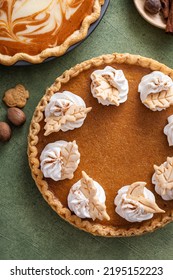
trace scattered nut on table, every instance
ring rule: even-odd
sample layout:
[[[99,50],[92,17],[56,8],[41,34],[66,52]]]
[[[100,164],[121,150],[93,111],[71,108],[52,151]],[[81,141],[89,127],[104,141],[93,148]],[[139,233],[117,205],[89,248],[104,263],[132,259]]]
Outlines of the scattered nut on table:
[[[7,116],[8,118],[11,122],[13,124],[16,126],[19,126],[23,124],[26,120],[26,116],[24,112],[21,109],[14,107],[10,108],[8,108],[7,112]]]
[[[6,91],[4,95],[3,101],[5,102],[7,106],[12,107],[16,107],[23,108],[26,104],[28,97],[29,99],[29,94],[28,90],[26,90],[24,86],[20,84],[19,84],[14,88],[12,88]]]
[[[11,133],[11,129],[9,125],[5,122],[0,122],[0,141],[5,142],[9,140],[10,140],[12,132]]]

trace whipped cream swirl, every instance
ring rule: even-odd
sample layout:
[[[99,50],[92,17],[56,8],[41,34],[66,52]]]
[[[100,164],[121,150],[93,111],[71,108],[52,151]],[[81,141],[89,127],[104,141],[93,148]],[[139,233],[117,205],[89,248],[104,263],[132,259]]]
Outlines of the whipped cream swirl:
[[[171,78],[163,73],[159,71],[154,71],[149,74],[144,76],[138,86],[138,90],[140,94],[140,98],[143,104],[147,107],[154,111],[158,110],[159,111],[160,111],[167,108],[168,107],[172,104],[173,104],[173,82]],[[149,103],[147,99],[151,99],[149,101]]]
[[[169,146],[173,146],[173,115],[172,115],[168,117],[168,123],[164,128],[164,133],[167,137],[167,138],[169,145]]]
[[[115,212],[125,219],[130,222],[142,222],[143,220],[147,220],[152,218],[154,213],[161,212],[165,212],[162,210],[156,205],[155,200],[154,194],[145,187],[144,188],[145,183],[143,182],[137,182],[133,184],[133,185],[137,185],[142,186],[142,199],[140,199],[141,197],[141,193],[139,198],[138,195],[134,196],[129,195],[129,190],[132,186],[128,185],[123,187],[119,190],[117,195],[114,200],[114,203],[116,206]]]
[[[103,70],[95,70],[91,75],[91,79],[92,81],[91,86],[91,90],[93,97],[97,98],[99,103],[103,105],[115,105],[119,107],[120,103],[124,103],[127,99],[129,88],[127,79],[126,79],[122,70],[117,70],[110,66],[106,66]]]
[[[92,218],[90,212],[89,200],[80,189],[81,187],[81,180],[78,181],[78,182],[74,184],[71,188],[67,199],[68,201],[68,205],[69,209],[75,213],[78,217],[83,218]],[[106,199],[105,192],[101,185],[97,182],[93,180],[94,187],[96,188],[96,192],[97,200],[100,202],[98,203],[104,204]]]
[[[63,180],[67,178],[69,179],[73,178],[73,173],[77,168],[80,161],[80,154],[78,151],[78,147],[75,141],[72,142],[68,142],[61,140],[59,141],[55,141],[57,142],[47,144],[43,150],[40,157],[40,161],[41,171],[42,171],[45,178],[50,178],[54,180],[55,181]]]
[[[86,105],[84,101],[80,96],[76,95],[71,92],[67,91],[63,91],[62,93],[58,92],[53,95],[50,100],[50,101],[45,108],[45,117],[46,117],[45,121],[47,122],[51,122],[51,118],[52,118],[60,124],[59,129],[60,129],[65,132],[66,131],[81,127],[83,124],[88,112],[92,109],[90,108],[86,108]],[[75,111],[75,114],[69,110],[72,107],[79,111]],[[54,131],[58,131],[58,129],[56,130]]]

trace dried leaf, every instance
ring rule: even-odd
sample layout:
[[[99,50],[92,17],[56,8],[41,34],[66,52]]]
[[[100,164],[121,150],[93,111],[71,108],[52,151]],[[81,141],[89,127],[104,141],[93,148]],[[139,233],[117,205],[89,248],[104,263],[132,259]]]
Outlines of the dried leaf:
[[[80,189],[85,196],[85,197],[89,199],[89,198],[93,196],[93,197],[96,196],[97,191],[94,185],[93,179],[91,179],[83,170],[82,172],[82,176],[83,176],[81,180],[81,185]]]
[[[82,119],[86,117],[87,113],[91,111],[92,107],[85,108],[80,106],[74,105],[72,105],[67,111],[65,115],[65,117],[68,118],[66,119],[70,121],[74,121],[74,122],[80,119]]]
[[[46,124],[44,127],[45,131],[44,135],[47,136],[52,133],[54,132],[58,132],[61,129],[62,125],[66,124],[68,122],[75,122],[80,119],[85,119],[88,112],[90,112],[92,108],[91,107],[87,108],[75,105],[72,105],[65,113],[65,115],[60,116],[56,116],[52,115],[46,118],[45,119]]]
[[[61,120],[60,117],[52,116],[51,117],[47,117],[45,120],[46,124],[44,127],[45,131],[44,136],[47,136],[53,132],[58,132],[61,128],[61,122],[60,124]]]
[[[74,175],[73,174],[76,169],[77,169],[79,162],[80,158],[80,154],[78,151],[78,147],[76,143],[76,141],[72,141],[74,142],[68,142],[68,144],[67,145],[62,147],[61,150],[61,155],[63,163],[62,168],[61,174],[61,178],[62,180],[66,178],[71,179],[72,179]]]
[[[164,163],[159,166],[154,165],[155,173],[155,180],[156,180],[159,187],[161,187],[166,192],[167,188],[168,190],[172,190],[173,188],[173,157],[167,157],[167,162]],[[164,191],[163,192],[164,195]]]
[[[146,213],[164,213],[164,211],[158,207],[158,205],[154,202],[146,198],[145,199],[144,192],[144,188],[146,184],[145,182],[134,182],[129,188],[127,194],[127,198],[137,201],[142,204]]]
[[[144,197],[143,191],[144,193],[144,188],[146,184],[145,182],[136,182],[131,185],[130,186],[127,193],[127,197],[136,199],[137,198],[142,196]]]
[[[159,108],[163,109],[168,108],[172,103],[173,105],[173,90],[171,90],[165,91],[165,90],[158,93],[152,93],[148,95],[146,100],[144,102],[152,111],[157,110],[157,108]]]
[[[81,185],[80,190],[89,201],[89,210],[91,218],[94,220],[97,218],[101,220],[105,219],[110,220],[110,218],[106,211],[106,207],[105,204],[100,203],[96,196],[97,192],[97,190],[92,179],[83,171],[82,174],[83,178],[81,180]]]
[[[93,78],[95,79],[93,83],[95,89],[94,89],[96,96],[96,97],[100,97],[104,100],[107,100],[112,103],[116,105],[117,106],[119,106],[119,101],[120,99],[118,90],[115,86],[114,84],[114,80],[108,75],[99,75],[93,74]]]
[[[150,200],[143,197],[140,197],[138,201],[144,206],[144,208],[145,212],[150,213],[164,213],[165,211],[158,207],[158,206],[155,202],[151,201]]]
[[[110,220],[110,218],[106,211],[106,207],[105,204],[101,204],[98,200],[95,199],[94,201],[94,199],[90,201],[89,205],[91,218],[94,220],[95,220],[96,218],[100,220],[107,219],[105,220]]]

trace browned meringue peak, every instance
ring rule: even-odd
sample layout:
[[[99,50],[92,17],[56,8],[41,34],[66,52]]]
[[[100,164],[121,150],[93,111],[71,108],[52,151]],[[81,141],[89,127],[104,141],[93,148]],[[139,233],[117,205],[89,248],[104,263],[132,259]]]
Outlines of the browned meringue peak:
[[[144,189],[146,185],[146,183],[144,182],[136,182],[132,184],[129,187],[127,194],[127,198],[130,199],[137,201],[142,204],[146,213],[164,213],[165,211],[159,208],[157,204],[153,201],[145,197],[144,193]]]
[[[101,220],[106,219],[106,220],[110,220],[110,218],[106,211],[106,205],[100,202],[97,197],[97,189],[94,185],[94,183],[93,179],[88,176],[83,170],[82,172],[82,176],[80,190],[89,201],[89,212],[92,219],[94,220],[97,218]]]

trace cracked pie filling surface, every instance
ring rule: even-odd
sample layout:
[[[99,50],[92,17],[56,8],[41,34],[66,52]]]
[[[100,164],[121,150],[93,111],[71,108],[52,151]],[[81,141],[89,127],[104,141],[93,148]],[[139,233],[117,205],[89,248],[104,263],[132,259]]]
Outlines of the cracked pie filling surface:
[[[173,168],[172,145],[173,133],[171,128],[173,108],[173,70],[154,60],[136,55],[115,53],[111,55],[104,55],[81,63],[70,69],[56,79],[55,83],[49,87],[36,108],[31,122],[28,140],[28,156],[32,175],[42,195],[52,208],[64,219],[78,228],[93,234],[110,237],[138,235],[152,231],[165,225],[173,219]]]

